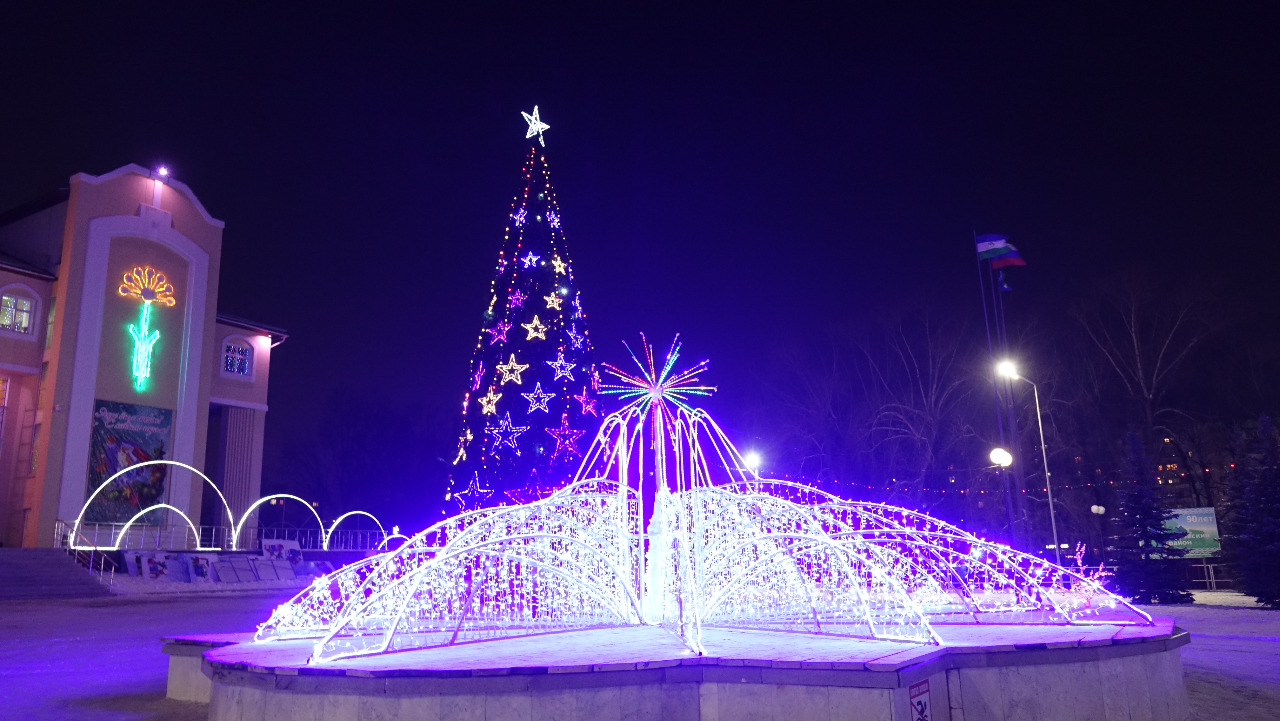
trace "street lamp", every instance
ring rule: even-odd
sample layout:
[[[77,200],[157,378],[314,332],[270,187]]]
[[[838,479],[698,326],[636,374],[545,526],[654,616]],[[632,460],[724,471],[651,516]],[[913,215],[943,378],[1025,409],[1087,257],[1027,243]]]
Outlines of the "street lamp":
[[[989,457],[993,464],[1006,468],[1012,464],[1013,460],[1012,455],[1006,450],[1002,448],[996,448],[991,451]]]
[[[1046,480],[1046,490],[1049,507],[1056,565],[1061,565],[1060,548],[1056,526],[1056,521],[1053,503],[1050,473],[1047,460],[1047,451],[1044,438],[1042,416],[1038,396],[1038,386],[1031,380],[1018,374],[1016,366],[1012,360],[1002,360],[997,364],[996,369],[997,374],[1011,380],[1023,380],[1032,385],[1033,389],[1042,454]]]

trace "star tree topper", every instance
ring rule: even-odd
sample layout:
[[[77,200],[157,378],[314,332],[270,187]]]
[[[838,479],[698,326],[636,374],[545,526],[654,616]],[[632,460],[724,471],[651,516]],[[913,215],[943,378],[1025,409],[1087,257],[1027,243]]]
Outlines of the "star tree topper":
[[[539,117],[539,110],[536,104],[531,115],[522,111],[521,113],[525,121],[528,125],[526,139],[537,137],[541,146],[545,147],[545,142],[542,133],[551,127],[542,122]]]

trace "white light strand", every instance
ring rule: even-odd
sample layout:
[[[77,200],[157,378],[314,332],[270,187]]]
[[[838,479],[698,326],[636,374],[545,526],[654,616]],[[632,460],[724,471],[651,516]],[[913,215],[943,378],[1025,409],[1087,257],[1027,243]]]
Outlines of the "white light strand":
[[[633,406],[605,419],[573,482],[540,501],[463,513],[423,531],[398,549],[324,577],[277,610],[259,630],[256,639],[314,638],[313,663],[355,656],[554,631],[608,626],[663,625],[700,654],[703,626],[799,631],[937,644],[933,623],[1152,624],[1150,617],[1083,575],[989,541],[922,514],[881,504],[850,502],[799,484],[757,478],[714,422],[701,409],[648,414]],[[641,533],[645,497],[656,499],[645,535]],[[517,431],[507,415],[496,430],[499,438]],[[655,486],[640,493],[640,478]]]

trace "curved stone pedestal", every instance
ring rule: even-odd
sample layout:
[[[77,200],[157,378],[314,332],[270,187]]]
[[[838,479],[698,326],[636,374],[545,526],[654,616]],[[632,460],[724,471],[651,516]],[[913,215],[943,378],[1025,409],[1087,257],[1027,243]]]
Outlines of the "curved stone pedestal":
[[[541,721],[658,721],[826,721],[831,720],[928,721],[1184,721],[1189,715],[1178,648],[1189,640],[1187,633],[1165,621],[1153,628],[1101,626],[934,626],[945,643],[941,647],[802,634],[710,629],[704,631],[705,656],[695,657],[663,629],[652,627],[583,631],[468,644],[308,666],[311,642],[244,643],[205,651],[202,670],[212,681],[209,718],[214,721],[280,721],[338,719],[369,721]]]

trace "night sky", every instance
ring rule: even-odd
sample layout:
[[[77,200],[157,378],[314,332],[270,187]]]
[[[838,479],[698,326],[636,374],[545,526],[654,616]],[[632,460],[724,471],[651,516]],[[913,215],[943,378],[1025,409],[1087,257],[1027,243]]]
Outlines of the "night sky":
[[[178,16],[170,5],[64,6],[27,15],[8,8],[0,36],[0,210],[64,186],[74,172],[102,173],[127,163],[169,167],[225,225],[219,310],[288,329],[290,338],[272,357],[267,484],[287,480],[290,449],[316,436],[318,419],[345,403],[361,405],[353,423],[383,408],[420,415],[442,432],[438,457],[452,454],[454,418],[526,143],[520,111],[540,107],[567,240],[600,361],[625,362],[622,343],[643,331],[661,345],[680,331],[689,361],[709,358],[719,396],[706,404],[731,430],[756,404],[757,359],[784,345],[803,347],[833,325],[909,302],[971,307],[980,316],[971,231],[1007,233],[1029,264],[1013,272],[1018,306],[1049,315],[1111,269],[1134,266],[1211,289],[1240,314],[1273,322],[1280,202],[1279,12],[1274,4],[991,4],[834,11],[753,13],[729,4],[716,11],[616,10],[609,2],[572,10],[529,3],[453,17],[430,3],[378,16],[367,2],[343,13],[284,3],[214,6]],[[401,483],[433,492],[420,470]]]

